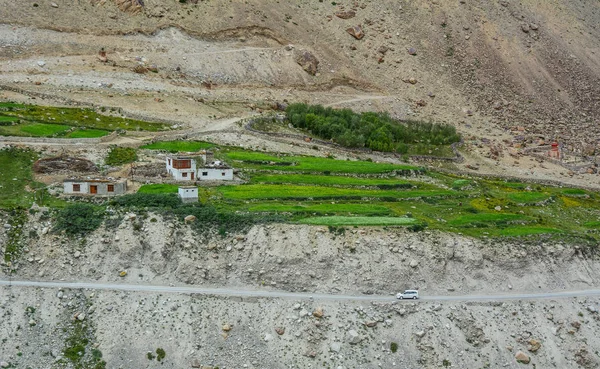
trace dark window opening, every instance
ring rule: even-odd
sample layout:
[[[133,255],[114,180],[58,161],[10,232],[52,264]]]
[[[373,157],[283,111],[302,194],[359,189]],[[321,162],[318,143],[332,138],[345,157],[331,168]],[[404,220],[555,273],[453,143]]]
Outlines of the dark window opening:
[[[81,187],[80,184],[73,184],[73,192],[79,192],[81,191]]]

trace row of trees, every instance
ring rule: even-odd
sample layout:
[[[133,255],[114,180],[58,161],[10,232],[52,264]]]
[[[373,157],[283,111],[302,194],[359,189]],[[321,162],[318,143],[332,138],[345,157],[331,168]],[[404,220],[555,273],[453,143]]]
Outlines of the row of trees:
[[[360,114],[356,113],[349,109],[338,110],[317,105],[297,104],[290,104],[286,110],[288,119],[294,127],[309,131],[314,135],[324,139],[331,140],[343,146],[357,148],[367,147],[376,151],[407,153],[410,145],[418,144],[447,145],[460,141],[460,136],[453,126],[429,122],[407,121],[400,122],[391,118],[387,113],[368,112]]]

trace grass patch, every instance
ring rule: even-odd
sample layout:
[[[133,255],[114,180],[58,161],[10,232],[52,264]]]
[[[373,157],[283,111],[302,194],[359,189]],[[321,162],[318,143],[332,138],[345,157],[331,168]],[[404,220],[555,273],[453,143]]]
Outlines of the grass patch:
[[[64,137],[69,138],[98,138],[103,137],[109,134],[109,132],[104,130],[90,129],[78,129],[69,133]]]
[[[248,169],[269,170],[282,170],[291,172],[320,173],[326,172],[331,173],[377,174],[398,171],[403,171],[420,170],[417,166],[403,165],[384,163],[377,163],[366,161],[352,161],[336,160],[332,158],[325,158],[302,156],[285,156],[279,157],[267,154],[242,151],[233,151],[225,154],[227,161],[236,161],[235,166]]]
[[[461,216],[451,220],[448,223],[449,225],[459,227],[472,227],[496,225],[505,225],[511,222],[526,219],[525,215],[517,214],[510,214],[500,213],[496,214],[492,213],[481,213],[477,214],[470,214]]]
[[[133,162],[137,160],[137,154],[135,148],[121,147],[113,146],[109,152],[107,157],[105,161],[107,165],[121,165]]]
[[[390,209],[381,205],[363,204],[349,204],[345,203],[341,204],[330,204],[332,203],[318,204],[300,205],[273,203],[262,203],[264,204],[255,205],[248,207],[248,210],[252,212],[279,212],[302,213],[335,214],[344,214],[379,215],[388,215],[392,212]]]
[[[577,196],[586,195],[587,193],[585,190],[581,189],[564,189],[562,192],[562,194],[567,195],[573,195]]]
[[[340,226],[401,226],[414,224],[418,221],[413,218],[391,217],[364,217],[357,216],[353,217],[345,216],[330,216],[326,217],[312,217],[299,220],[299,223],[306,224],[317,225]]]
[[[147,185],[142,185],[138,191],[138,193],[151,194],[159,194],[178,193],[179,186],[174,184],[145,184]]]
[[[287,174],[275,175],[252,175],[252,183],[279,184],[301,184],[324,185],[330,186],[334,185],[345,186],[385,186],[401,188],[410,188],[417,185],[417,183],[395,179],[367,178],[338,176]]]
[[[600,221],[592,221],[591,222],[587,222],[583,225],[586,227],[591,228],[600,228]]]
[[[197,141],[161,141],[148,144],[140,147],[141,149],[160,150],[168,151],[172,153],[183,152],[196,152],[202,150],[209,149],[215,147],[215,145],[210,143]]]
[[[522,192],[518,193],[510,193],[507,197],[511,200],[517,203],[521,203],[525,204],[538,202],[546,200],[550,197],[548,194],[537,192]]]
[[[26,150],[12,148],[0,150],[0,207],[6,208],[16,206],[30,206],[33,201],[33,194],[25,190],[27,185],[33,186],[32,174],[32,164],[38,157],[37,153],[30,150]]]
[[[11,213],[8,223],[11,227],[8,231],[4,255],[4,261],[12,263],[16,262],[22,254],[23,249],[26,245],[25,241],[23,238],[23,226],[27,220],[27,213],[22,209],[13,209]]]
[[[256,185],[234,186],[222,186],[217,189],[225,198],[234,199],[273,199],[277,198],[290,199],[331,198],[350,198],[354,199],[369,198],[391,198],[396,199],[426,197],[449,196],[455,194],[454,192],[442,190],[417,190],[407,191],[354,189],[350,188],[340,188],[320,186],[278,185],[266,185],[254,184]]]
[[[84,108],[70,108],[14,104],[10,105],[4,104],[0,109],[3,115],[15,117],[27,122],[55,124],[60,124],[72,127],[82,127],[101,130],[112,131],[121,129],[126,130],[160,131],[169,129],[169,125],[162,123],[156,123],[120,117],[115,115],[105,115],[92,109]]]

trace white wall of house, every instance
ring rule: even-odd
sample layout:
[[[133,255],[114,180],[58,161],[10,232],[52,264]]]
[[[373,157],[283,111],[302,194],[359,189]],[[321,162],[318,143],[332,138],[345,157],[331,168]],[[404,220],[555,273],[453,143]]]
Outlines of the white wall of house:
[[[233,176],[233,169],[229,168],[220,169],[218,168],[198,168],[198,180],[225,180],[229,181],[234,179]]]
[[[64,193],[67,194],[89,194],[89,182],[85,182],[81,181],[83,182],[65,182],[63,183],[64,189]],[[79,191],[75,191],[73,190],[74,186],[75,185],[79,185]]]
[[[196,187],[179,187],[178,192],[178,194],[181,199],[184,203],[194,202],[198,202],[198,188]]]
[[[191,160],[191,168],[185,168],[179,169],[173,167],[173,160],[182,160],[177,157],[168,156],[166,159],[166,167],[167,171],[175,180],[180,181],[188,181],[197,180],[197,172],[196,168],[197,164],[196,160],[188,158],[184,159],[183,160]]]

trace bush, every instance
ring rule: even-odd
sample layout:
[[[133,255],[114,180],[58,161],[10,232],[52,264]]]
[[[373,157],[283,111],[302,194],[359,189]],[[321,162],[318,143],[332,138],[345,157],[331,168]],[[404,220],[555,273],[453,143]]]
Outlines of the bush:
[[[365,147],[378,151],[395,151],[406,155],[410,145],[447,145],[460,141],[460,136],[452,125],[415,121],[407,121],[401,122],[391,118],[387,113],[379,113],[369,112],[358,114],[349,109],[336,110],[318,105],[310,106],[306,104],[290,104],[286,110],[288,119],[294,127],[305,130],[323,139],[331,140],[345,147]]]
[[[162,208],[178,208],[182,203],[177,194],[171,194],[173,193],[165,194],[141,193],[135,193],[118,197],[112,200],[113,205],[125,207],[139,207]]]
[[[121,165],[133,162],[137,160],[137,154],[135,149],[131,148],[122,147],[118,147],[114,146],[111,149],[105,161],[107,165]]]
[[[83,203],[76,203],[67,206],[57,214],[55,228],[56,231],[64,231],[69,235],[83,235],[95,230],[103,223],[104,210],[97,208],[92,205]]]
[[[395,342],[391,342],[390,347],[390,349],[392,353],[396,353],[398,349],[398,344]]]
[[[166,357],[166,353],[164,349],[160,348],[157,348],[156,351],[157,357],[157,361],[161,361],[162,360]]]

